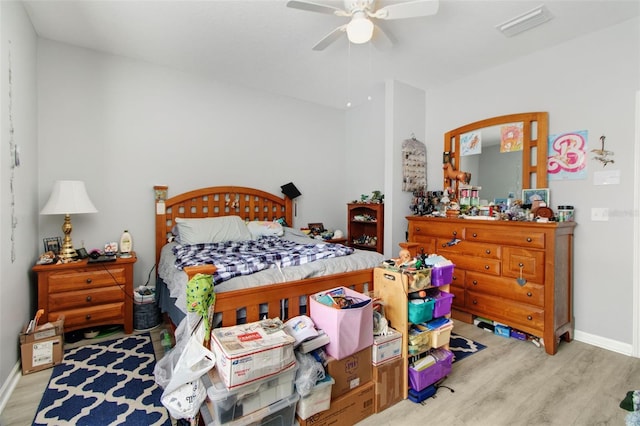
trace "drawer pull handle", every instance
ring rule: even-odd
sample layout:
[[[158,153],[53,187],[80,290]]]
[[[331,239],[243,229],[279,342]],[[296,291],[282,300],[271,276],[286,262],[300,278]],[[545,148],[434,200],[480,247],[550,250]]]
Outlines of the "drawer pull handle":
[[[457,280],[457,276],[453,275],[455,276],[452,276],[452,280],[455,281]]]
[[[85,316],[86,320],[90,320],[91,319],[91,315],[89,314]]]
[[[531,315],[528,315],[527,318],[528,320],[532,320],[533,319]]]
[[[473,233],[472,235],[474,238],[477,237],[477,233]]]
[[[488,249],[484,252],[487,254],[491,254],[491,250],[489,249]]]
[[[457,231],[453,231],[452,235],[453,233],[453,236],[457,236]]]
[[[527,296],[530,297],[532,297],[532,293],[531,292],[527,292]]]
[[[87,302],[91,302],[92,301],[92,297],[91,296],[87,296],[86,299]]]
[[[532,238],[528,237],[527,240],[527,242],[532,242]]]
[[[519,263],[519,266],[521,270],[524,268],[524,264],[523,263]]]
[[[488,265],[486,265],[484,266],[485,270],[489,270],[490,268],[490,266]]]
[[[474,286],[477,286],[478,283],[477,280],[473,280],[472,283]]]
[[[87,278],[86,281],[87,285],[88,284],[92,283],[92,279],[91,278]]]
[[[416,227],[416,232],[418,232],[422,229],[420,227]]]
[[[443,248],[446,248],[447,246],[446,242],[445,244],[444,242],[442,245]]]
[[[477,305],[478,301],[477,303],[477,299],[476,301],[475,299],[471,302],[475,305]]]

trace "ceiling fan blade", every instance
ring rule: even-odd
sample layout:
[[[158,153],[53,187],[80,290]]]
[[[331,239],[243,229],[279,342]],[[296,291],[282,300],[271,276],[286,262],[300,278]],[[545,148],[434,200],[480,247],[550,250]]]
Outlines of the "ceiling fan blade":
[[[342,36],[346,31],[346,24],[336,28],[320,40],[312,49],[318,51],[324,50],[328,46]]]
[[[379,50],[386,50],[390,49],[397,40],[389,30],[379,23],[376,23],[373,36],[371,40],[372,44]]]
[[[427,16],[437,13],[439,6],[439,0],[414,0],[406,2],[393,4],[382,8],[373,13],[372,16],[379,19],[390,20]]]
[[[305,1],[293,0],[289,0],[286,4],[286,6],[291,8],[314,12],[329,14],[340,16],[345,16],[346,12],[341,9],[328,5],[316,3]]]

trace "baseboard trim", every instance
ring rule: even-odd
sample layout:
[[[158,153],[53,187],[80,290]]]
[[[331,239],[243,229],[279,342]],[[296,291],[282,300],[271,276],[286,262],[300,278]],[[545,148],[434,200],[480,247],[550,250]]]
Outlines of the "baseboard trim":
[[[574,335],[575,340],[618,353],[629,356],[632,356],[633,352],[633,345],[595,335],[575,330]]]
[[[0,413],[3,412],[8,402],[22,375],[21,368],[20,360],[18,360],[7,378],[5,382],[0,390]]]

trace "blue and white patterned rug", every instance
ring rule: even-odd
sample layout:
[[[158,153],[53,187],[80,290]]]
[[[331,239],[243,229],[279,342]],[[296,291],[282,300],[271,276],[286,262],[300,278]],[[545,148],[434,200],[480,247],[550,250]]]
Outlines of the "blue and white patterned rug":
[[[449,350],[453,352],[454,356],[453,362],[461,361],[463,359],[481,350],[486,348],[486,346],[465,337],[458,335],[454,333],[451,333],[449,345]]]
[[[155,361],[153,345],[149,333],[133,335],[110,341],[92,344],[66,350],[61,364],[55,366],[48,386],[40,403],[33,425],[85,425],[89,426],[104,425],[171,425],[171,419],[167,410],[160,402],[162,390],[155,382],[153,372]]]

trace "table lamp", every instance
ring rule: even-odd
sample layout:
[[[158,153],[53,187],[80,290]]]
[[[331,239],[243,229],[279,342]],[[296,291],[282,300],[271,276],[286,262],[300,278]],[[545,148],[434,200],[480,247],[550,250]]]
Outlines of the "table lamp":
[[[61,250],[59,256],[63,261],[67,261],[76,258],[77,254],[73,246],[71,236],[72,227],[70,216],[72,214],[97,213],[97,210],[91,201],[88,195],[83,181],[61,180],[54,183],[53,189],[49,199],[39,214],[45,215],[64,214],[65,218],[62,228],[64,234],[64,238]]]

